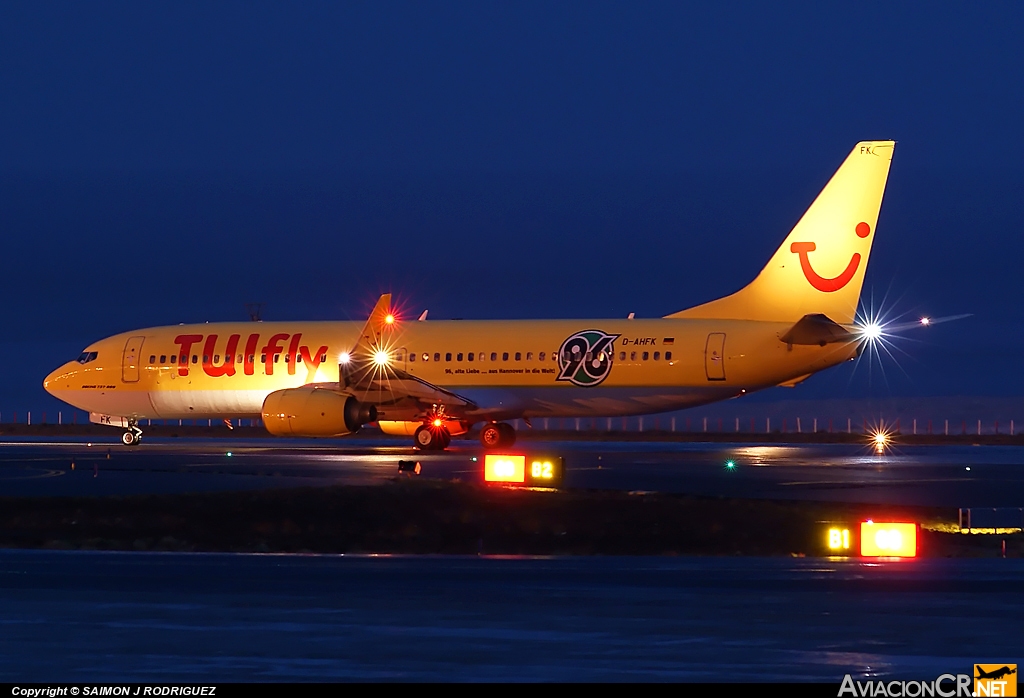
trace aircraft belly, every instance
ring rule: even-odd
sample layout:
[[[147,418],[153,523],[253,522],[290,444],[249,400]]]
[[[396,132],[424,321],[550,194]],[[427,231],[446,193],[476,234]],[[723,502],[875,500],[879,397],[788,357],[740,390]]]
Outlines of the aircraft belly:
[[[721,386],[697,387],[600,387],[577,389],[558,386],[477,390],[462,390],[461,394],[475,402],[480,408],[468,416],[484,419],[506,419],[527,416],[573,417],[578,416],[623,416],[649,414],[687,408],[735,396],[738,391],[734,388]]]
[[[152,402],[159,418],[188,418],[198,416],[207,416],[227,418],[237,416],[248,416],[260,413],[265,399],[269,391],[265,390],[194,390],[192,391],[155,391],[150,393]]]
[[[139,416],[148,417],[152,415],[153,409],[146,392],[129,390],[117,391],[71,390],[67,391],[53,391],[54,396],[80,409],[95,413],[123,416]]]

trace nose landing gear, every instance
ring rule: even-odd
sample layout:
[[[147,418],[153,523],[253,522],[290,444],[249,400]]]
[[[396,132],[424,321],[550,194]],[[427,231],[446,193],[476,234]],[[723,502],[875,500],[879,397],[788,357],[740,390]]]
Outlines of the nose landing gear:
[[[122,438],[123,444],[127,446],[137,445],[142,439],[142,430],[138,426],[137,420],[133,419],[128,419],[128,430],[123,433]]]

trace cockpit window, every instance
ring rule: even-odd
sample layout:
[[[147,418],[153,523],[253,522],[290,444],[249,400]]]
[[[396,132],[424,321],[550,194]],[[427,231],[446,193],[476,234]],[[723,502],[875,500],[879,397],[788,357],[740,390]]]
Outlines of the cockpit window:
[[[78,358],[77,357],[77,362],[81,364],[85,364],[97,359],[98,352],[94,351],[92,352],[82,352]]]

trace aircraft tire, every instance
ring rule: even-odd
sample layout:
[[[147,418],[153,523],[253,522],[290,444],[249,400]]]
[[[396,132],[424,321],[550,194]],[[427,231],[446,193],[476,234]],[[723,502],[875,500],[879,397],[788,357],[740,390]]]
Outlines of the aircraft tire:
[[[134,445],[138,441],[134,433],[129,431],[122,434],[122,441],[126,446],[130,446]]]
[[[422,450],[432,450],[436,448],[438,440],[434,432],[424,424],[416,429],[414,433],[414,444],[417,449]]]
[[[450,444],[451,442],[451,436],[447,430],[442,430],[438,436],[437,441],[436,450],[444,451]]]
[[[514,428],[510,425],[506,423],[499,423],[497,426],[501,434],[500,447],[510,448],[516,443],[516,433]]]
[[[491,449],[501,447],[503,440],[503,433],[501,427],[503,425],[492,422],[484,425],[480,434],[480,440],[485,449]]]

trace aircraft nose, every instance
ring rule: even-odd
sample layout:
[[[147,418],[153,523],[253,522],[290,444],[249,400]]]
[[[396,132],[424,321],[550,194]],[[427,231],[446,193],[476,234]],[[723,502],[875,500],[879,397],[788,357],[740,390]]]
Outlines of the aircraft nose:
[[[44,391],[45,390],[53,396],[53,387],[55,383],[56,378],[59,373],[59,369],[53,371],[47,375],[43,382]]]
[[[53,396],[60,398],[62,394],[70,388],[69,382],[75,371],[72,364],[65,364],[48,374],[43,382],[43,386],[46,391]]]

